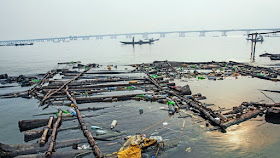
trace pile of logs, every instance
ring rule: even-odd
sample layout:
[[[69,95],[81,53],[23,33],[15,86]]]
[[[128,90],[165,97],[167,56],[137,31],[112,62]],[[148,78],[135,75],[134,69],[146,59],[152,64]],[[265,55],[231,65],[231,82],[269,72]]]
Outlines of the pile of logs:
[[[226,132],[227,127],[237,124],[263,113],[267,108],[280,106],[280,103],[272,104],[264,104],[249,102],[251,103],[244,102],[239,107],[235,107],[230,111],[223,114],[212,110],[196,99],[192,97],[186,97],[186,95],[192,95],[188,85],[180,88],[176,87],[175,84],[165,80],[168,76],[170,80],[176,78],[180,78],[186,74],[182,69],[192,70],[205,69],[212,70],[215,75],[220,75],[225,76],[225,74],[215,74],[215,70],[234,69],[233,76],[235,73],[276,81],[280,80],[275,78],[280,74],[279,70],[275,70],[270,68],[256,67],[240,63],[232,62],[205,62],[195,63],[159,61],[153,63],[134,65],[135,69],[131,71],[93,71],[97,64],[93,64],[83,65],[77,62],[78,66],[73,66],[73,70],[67,69],[58,69],[47,72],[42,78],[34,87],[27,91],[20,92],[1,95],[0,97],[6,98],[13,97],[22,97],[29,98],[34,97],[40,101],[40,106],[47,108],[51,105],[64,105],[69,106],[71,103],[76,112],[76,116],[66,118],[62,117],[62,111],[41,114],[40,116],[50,115],[49,118],[30,120],[22,120],[18,122],[20,131],[25,131],[24,138],[26,142],[37,139],[41,139],[37,143],[12,145],[0,144],[0,157],[14,157],[35,156],[52,157],[73,156],[84,153],[84,154],[93,153],[95,157],[105,157],[101,150],[97,145],[96,140],[104,140],[110,137],[105,135],[98,137],[94,137],[89,131],[86,123],[83,118],[88,117],[94,117],[97,115],[90,115],[82,116],[80,111],[100,110],[108,107],[92,108],[80,108],[77,106],[83,103],[123,101],[132,99],[141,100],[157,101],[164,104],[171,98],[175,102],[177,111],[185,109],[195,112],[199,112],[200,116],[213,125],[219,128],[222,132]],[[69,130],[72,129],[81,129],[85,138],[79,138],[62,141],[56,141],[57,133],[61,131]],[[88,143],[92,150],[78,150],[66,152],[54,152],[59,148],[67,147],[81,143]],[[78,119],[79,125],[70,127],[62,128],[60,126],[62,122],[68,121]],[[52,80],[55,75],[63,76],[61,80]],[[129,73],[133,73],[138,77],[123,77]],[[116,132],[112,137],[122,134]],[[57,118],[50,116],[57,113]],[[45,154],[38,154],[38,152],[45,152]],[[144,75],[144,77],[139,77],[139,74]],[[187,73],[188,77],[193,76]],[[42,129],[36,129],[36,128],[45,127]],[[109,95],[114,91],[114,95]],[[68,63],[59,63],[62,64],[70,64]],[[124,74],[120,76],[117,75]]]

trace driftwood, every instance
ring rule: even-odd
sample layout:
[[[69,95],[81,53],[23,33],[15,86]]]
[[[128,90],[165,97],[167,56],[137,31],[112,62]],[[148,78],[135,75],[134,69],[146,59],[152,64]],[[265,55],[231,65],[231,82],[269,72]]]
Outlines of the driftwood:
[[[78,119],[85,137],[87,138],[89,143],[92,148],[93,152],[95,156],[96,157],[101,158],[105,157],[104,155],[99,148],[96,143],[92,135],[88,130],[86,124],[83,120],[81,116],[80,112],[77,106],[76,100],[69,94],[68,90],[68,86],[67,86],[65,91],[70,100],[74,103],[75,106],[74,107],[76,111]]]
[[[175,92],[165,90],[164,91],[177,97],[183,101],[185,102],[192,107],[193,107],[198,110],[207,118],[215,125],[217,125],[223,130],[225,129],[223,124],[221,124],[221,122],[217,120],[213,117],[213,115],[212,111],[209,110],[205,108],[201,105],[200,106],[200,102],[196,101],[192,101],[192,100],[186,98],[174,93]],[[159,88],[162,90],[164,89],[148,74],[147,74],[149,78],[147,78]]]
[[[107,84],[91,85],[83,85],[69,86],[69,91],[72,91],[76,89],[82,89],[87,90],[87,89],[89,90],[98,88],[115,87],[125,87],[135,85],[135,86],[140,85],[149,84],[145,82],[140,82],[138,83],[121,83]],[[48,91],[59,88],[59,86],[46,86],[41,88],[43,88],[43,91]]]
[[[34,120],[22,120],[18,122],[19,128],[21,132],[24,131],[33,129],[45,126],[48,124],[48,120],[50,119],[36,119]],[[63,121],[69,121],[77,119],[76,117],[68,117],[70,118],[66,117],[68,118],[62,118]],[[85,117],[92,117],[97,115],[85,115],[87,116],[82,116]],[[58,120],[56,119],[58,118],[54,118],[54,121]]]
[[[247,102],[242,103],[244,104],[251,105],[257,107],[261,106],[262,107],[280,107],[280,103],[268,104],[263,103],[251,102],[247,103]]]
[[[245,114],[241,115],[241,117],[239,118],[234,119],[229,121],[225,123],[223,123],[223,126],[226,128],[233,125],[238,124],[247,120],[253,117],[256,117],[259,113],[263,112],[261,110],[257,109],[254,110],[249,112]]]
[[[41,104],[45,104],[43,103],[51,96],[64,88],[66,85],[75,80],[82,75],[84,75],[82,74],[86,72],[92,67],[89,67],[89,68],[85,70],[70,80],[66,82],[61,86],[59,88],[52,92],[47,95],[45,95],[45,97],[41,100]]]
[[[90,150],[73,150],[71,151],[66,151],[56,152],[52,154],[52,158],[71,158],[75,157],[79,155],[80,156],[84,156],[93,152]],[[17,156],[14,158],[44,158],[46,157],[44,153],[39,153],[41,154],[24,155]]]
[[[78,110],[83,111],[94,111],[101,110],[106,108],[110,108],[108,107],[89,107],[87,108],[81,108]],[[32,115],[35,116],[39,116],[46,115],[55,114],[58,112],[49,112],[51,113],[47,113]]]
[[[0,143],[0,157],[14,157],[20,155],[36,154],[39,152],[46,152],[44,151],[48,150],[48,145],[41,147],[40,146],[39,142],[31,144],[24,143],[26,144],[15,144],[11,145],[5,144]],[[75,139],[66,140],[60,141],[56,141],[56,146],[55,144],[56,149],[67,147],[69,147],[75,144],[87,143],[89,141],[85,138],[77,138]],[[115,133],[111,133],[104,135],[102,135],[94,137],[94,139],[99,140],[107,140],[113,137],[116,137],[122,135],[122,133],[114,132]],[[125,133],[125,132],[126,131],[122,132]]]
[[[24,141],[27,142],[35,139],[40,138],[43,133],[44,129],[39,130],[31,131],[26,131],[24,134]],[[80,129],[80,126],[73,126],[69,127],[61,128],[61,127],[57,129],[57,132],[68,130],[75,129]],[[52,132],[52,129],[50,129],[49,131],[48,129],[47,137],[51,136]]]
[[[51,141],[49,145],[48,151],[46,153],[46,157],[49,158],[51,157],[52,153],[55,148],[55,144],[57,132],[57,128],[58,128],[61,122],[60,123],[62,115],[62,111],[61,109],[59,110],[58,119],[56,121],[55,125],[54,123],[51,139]]]
[[[51,127],[53,120],[54,117],[52,116],[50,116],[48,124],[44,130],[42,136],[41,140],[40,141],[40,146],[44,146],[48,137],[47,136],[48,132]]]

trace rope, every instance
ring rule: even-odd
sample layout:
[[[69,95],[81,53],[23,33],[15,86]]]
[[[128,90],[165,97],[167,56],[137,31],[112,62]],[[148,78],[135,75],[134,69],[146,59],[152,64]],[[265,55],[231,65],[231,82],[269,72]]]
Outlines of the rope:
[[[261,90],[262,95],[263,94],[269,99],[275,103],[276,103],[274,100],[269,97],[263,92]]]
[[[169,119],[170,118],[172,117],[170,115],[169,117],[151,126],[147,128],[142,131],[143,132],[161,123]]]

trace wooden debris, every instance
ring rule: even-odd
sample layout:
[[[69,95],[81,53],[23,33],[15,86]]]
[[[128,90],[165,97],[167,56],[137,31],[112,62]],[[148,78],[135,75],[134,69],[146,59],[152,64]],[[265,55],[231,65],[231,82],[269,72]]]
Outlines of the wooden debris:
[[[53,120],[54,117],[52,116],[50,116],[48,124],[44,130],[42,136],[40,143],[40,146],[44,146],[46,142],[47,138],[48,131],[50,130]]]
[[[52,153],[55,148],[55,144],[57,132],[57,129],[60,123],[62,115],[62,110],[59,110],[58,119],[57,119],[55,124],[54,124],[52,133],[51,140],[48,150],[46,153],[46,157],[48,158],[51,157]]]

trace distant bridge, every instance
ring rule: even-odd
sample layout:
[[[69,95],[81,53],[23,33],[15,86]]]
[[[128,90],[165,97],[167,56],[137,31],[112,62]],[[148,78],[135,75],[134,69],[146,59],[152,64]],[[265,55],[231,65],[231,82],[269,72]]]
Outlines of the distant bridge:
[[[77,40],[77,39],[88,40],[91,38],[99,39],[103,39],[104,37],[108,37],[112,39],[115,39],[120,36],[123,36],[127,38],[131,38],[134,36],[140,35],[144,38],[148,38],[149,35],[158,35],[162,38],[163,38],[168,34],[178,34],[179,37],[184,37],[188,33],[199,33],[199,36],[205,36],[206,33],[215,32],[220,32],[222,37],[223,36],[227,36],[228,31],[229,32],[245,32],[246,34],[250,34],[251,32],[262,31],[279,31],[280,29],[280,28],[264,28],[260,29],[234,29],[228,30],[230,29],[224,30],[205,30],[185,31],[178,31],[158,32],[150,32],[134,33],[130,33],[110,34],[91,35],[79,36],[71,36],[65,37],[45,38],[32,39],[14,40],[10,40],[0,41],[0,43],[4,44],[11,43],[19,43],[38,42],[46,42],[50,41],[55,42]]]

